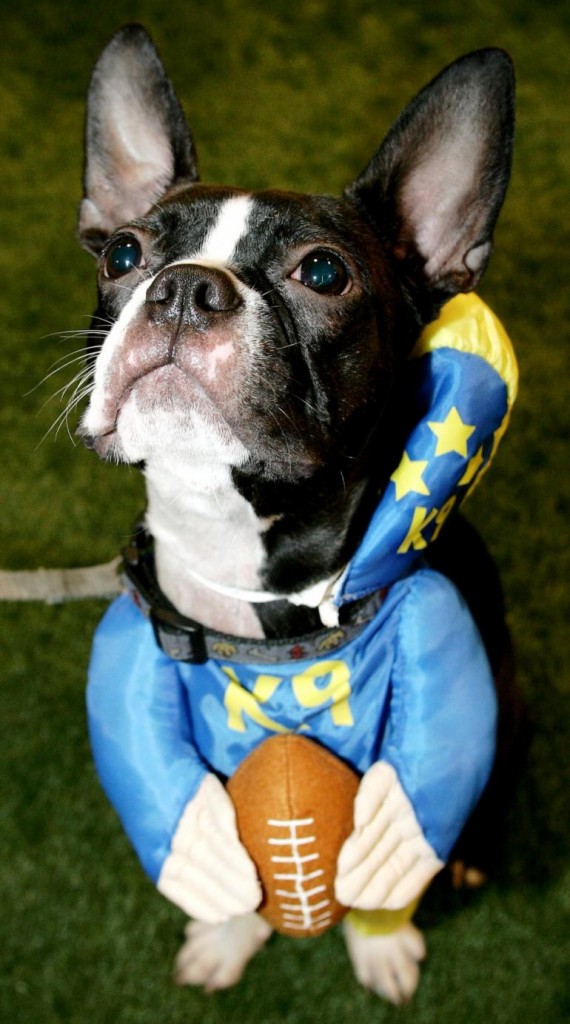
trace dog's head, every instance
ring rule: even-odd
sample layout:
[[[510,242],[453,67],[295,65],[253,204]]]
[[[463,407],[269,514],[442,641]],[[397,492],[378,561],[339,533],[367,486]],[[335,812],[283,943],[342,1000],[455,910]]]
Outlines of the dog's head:
[[[397,377],[419,332],[453,293],[474,289],[484,271],[509,174],[513,125],[513,77],[509,58],[499,50],[483,50],[458,60],[427,86],[405,110],[366,169],[339,198],[270,191],[256,193],[199,184],[194,149],[178,100],[145,30],[128,25],[113,38],[96,65],[89,94],[85,186],[79,228],[81,243],[99,257],[99,301],[92,338],[94,387],[80,431],[101,455],[145,464],[166,457],[220,461],[252,479],[291,484],[332,470],[342,485],[365,474],[372,449],[375,463],[388,469],[397,434]]]

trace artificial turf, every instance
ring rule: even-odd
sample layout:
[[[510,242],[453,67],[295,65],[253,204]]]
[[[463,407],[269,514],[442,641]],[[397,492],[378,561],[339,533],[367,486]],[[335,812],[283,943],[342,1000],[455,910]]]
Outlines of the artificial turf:
[[[505,322],[516,345],[523,375],[518,406],[496,465],[468,506],[502,569],[523,691],[533,725],[533,740],[524,777],[514,802],[505,854],[489,887],[474,895],[455,894],[440,880],[419,910],[430,952],[419,991],[410,1006],[397,1011],[357,988],[337,932],[316,941],[273,938],[235,990],[211,996],[171,985],[170,969],[184,921],[147,883],[95,778],[86,733],[83,692],[90,638],[104,605],[95,601],[63,606],[0,604],[2,797],[0,881],[3,929],[0,1022],[35,1024],[217,1024],[243,1021],[338,1024],[366,1017],[369,1022],[562,1024],[570,1018],[569,754],[568,589],[568,347],[569,9],[566,2],[509,0],[407,2],[210,0],[101,0],[93,4],[5,1],[0,4],[0,396],[1,567],[18,569],[108,561],[122,544],[143,500],[136,470],[100,465],[65,429],[48,431],[63,407],[52,395],[74,375],[70,367],[33,390],[57,360],[78,350],[82,339],[57,335],[86,328],[95,295],[90,260],[74,243],[74,218],[80,191],[83,104],[91,64],[109,35],[124,21],[137,19],[152,30],[196,132],[203,179],[251,187],[271,186],[337,192],[360,170],[401,107],[422,84],[458,54],[488,44],[509,49],[518,70],[518,135],[512,184],[496,237],[496,253],[481,291]]]

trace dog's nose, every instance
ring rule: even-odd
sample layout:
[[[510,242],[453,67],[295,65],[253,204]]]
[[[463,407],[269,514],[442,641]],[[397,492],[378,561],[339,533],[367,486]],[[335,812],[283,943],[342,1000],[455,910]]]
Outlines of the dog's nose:
[[[147,310],[152,321],[158,324],[184,324],[203,331],[211,327],[221,317],[233,314],[242,304],[242,300],[230,276],[222,270],[197,264],[183,264],[166,268],[158,274],[147,290],[146,299]]]

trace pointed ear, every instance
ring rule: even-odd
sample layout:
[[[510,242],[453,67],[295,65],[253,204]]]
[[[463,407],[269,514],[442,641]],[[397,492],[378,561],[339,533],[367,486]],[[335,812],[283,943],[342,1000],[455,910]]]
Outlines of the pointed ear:
[[[140,25],[127,25],[114,36],[99,58],[92,75],[87,104],[84,196],[80,208],[78,233],[82,246],[97,253],[111,233],[121,224],[144,215],[174,181],[183,178],[198,180],[194,149],[181,107],[151,39]]]
[[[344,194],[366,211],[399,267],[399,271],[421,305],[435,309],[452,295],[474,289],[483,274],[491,251],[493,230],[504,198],[510,172],[514,126],[514,76],[511,60],[502,50],[486,49],[467,55],[448,67],[418,94],[400,116],[372,161]]]

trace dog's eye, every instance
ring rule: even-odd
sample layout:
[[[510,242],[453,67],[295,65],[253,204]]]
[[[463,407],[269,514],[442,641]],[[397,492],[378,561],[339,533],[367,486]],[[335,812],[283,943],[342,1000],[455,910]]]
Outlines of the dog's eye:
[[[304,258],[299,266],[292,275],[292,279],[300,281],[303,285],[320,294],[327,295],[340,295],[349,290],[350,278],[346,267],[341,259],[332,253],[324,251],[315,251]]]
[[[115,279],[125,275],[134,269],[139,268],[143,261],[141,245],[135,237],[117,239],[105,252],[104,271],[108,278]]]

